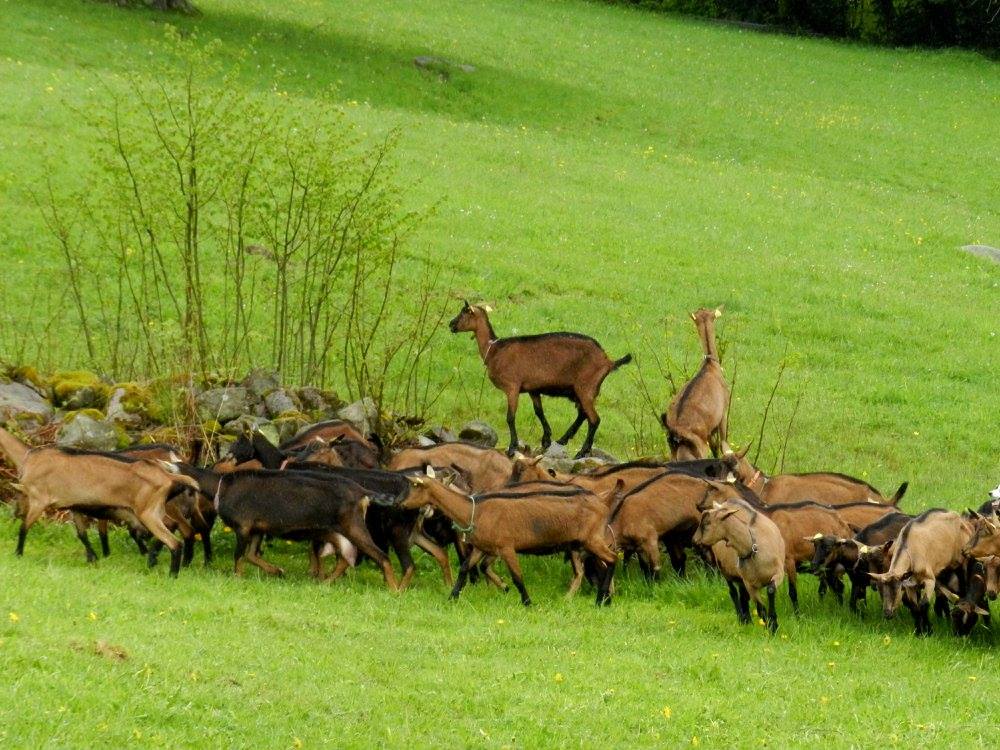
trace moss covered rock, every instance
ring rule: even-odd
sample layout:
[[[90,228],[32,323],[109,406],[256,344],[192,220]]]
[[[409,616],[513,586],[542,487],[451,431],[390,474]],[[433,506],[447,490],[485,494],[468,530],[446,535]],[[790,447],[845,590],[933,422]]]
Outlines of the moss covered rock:
[[[92,372],[82,371],[66,371],[58,372],[52,376],[51,381],[54,400],[57,405],[67,409],[74,410],[89,408],[104,409],[111,391],[111,387]]]

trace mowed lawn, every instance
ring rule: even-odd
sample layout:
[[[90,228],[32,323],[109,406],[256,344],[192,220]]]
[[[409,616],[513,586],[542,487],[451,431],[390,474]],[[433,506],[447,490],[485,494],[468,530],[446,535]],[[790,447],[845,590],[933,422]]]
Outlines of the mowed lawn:
[[[437,207],[409,246],[445,269],[449,293],[491,303],[500,335],[569,328],[594,334],[614,358],[630,350],[638,360],[605,382],[597,445],[624,456],[663,448],[654,417],[670,396],[657,362],[687,375],[700,356],[689,310],[725,304],[720,331],[735,392],[730,434],[741,445],[756,437],[779,362],[788,360],[760,456],[765,470],[777,462],[797,394],[804,394],[786,447],[786,470],[835,469],[864,477],[887,492],[910,479],[905,508],[978,505],[1000,478],[997,443],[1000,267],[957,250],[966,243],[1000,244],[1000,66],[970,52],[880,49],[737,30],[585,2],[358,2],[201,0],[202,17],[169,21],[221,42],[227,60],[257,41],[242,83],[264,96],[278,73],[290,107],[333,87],[351,122],[372,141],[398,129],[400,170],[412,208]],[[989,637],[958,642],[940,622],[932,639],[914,640],[907,617],[885,624],[871,596],[868,615],[857,619],[803,584],[803,615],[794,619],[782,594],[779,637],[737,625],[723,584],[698,572],[649,588],[630,570],[612,607],[598,612],[588,597],[562,602],[568,572],[557,560],[525,563],[534,608],[478,586],[453,605],[425,557],[413,591],[391,596],[369,568],[330,588],[306,581],[304,549],[279,544],[268,553],[290,569],[288,580],[232,579],[225,533],[214,569],[193,568],[171,582],[162,568],[149,573],[121,536],[111,559],[88,567],[69,527],[38,526],[21,561],[0,548],[0,666],[7,689],[0,704],[0,742],[14,746],[231,745],[276,747],[441,744],[492,747],[700,744],[706,746],[992,745],[997,666]],[[75,0],[0,0],[0,223],[2,359],[12,326],[40,327],[39,289],[59,289],[60,262],[33,201],[50,163],[63,186],[86,184],[86,134],[79,111],[101,106],[117,72],[141,72],[166,18]],[[443,332],[434,345],[447,388],[431,416],[452,424],[474,415],[502,425],[502,396],[486,383],[472,342]],[[57,344],[34,354],[43,366],[78,365],[83,350],[68,300],[53,308]],[[445,81],[412,65],[415,55],[434,55],[477,67]],[[526,401],[519,419],[522,438],[535,445],[540,433]],[[552,404],[555,431],[571,419],[569,407]],[[15,525],[4,519],[0,534],[13,547]]]

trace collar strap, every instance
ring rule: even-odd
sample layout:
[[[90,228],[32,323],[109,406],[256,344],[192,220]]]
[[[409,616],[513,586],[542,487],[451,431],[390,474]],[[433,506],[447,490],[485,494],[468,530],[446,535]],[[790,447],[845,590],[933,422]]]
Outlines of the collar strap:
[[[469,498],[472,504],[472,509],[469,524],[466,528],[455,522],[452,523],[453,528],[457,531],[462,534],[464,540],[466,535],[474,532],[475,524],[476,499],[474,495],[470,495]]]

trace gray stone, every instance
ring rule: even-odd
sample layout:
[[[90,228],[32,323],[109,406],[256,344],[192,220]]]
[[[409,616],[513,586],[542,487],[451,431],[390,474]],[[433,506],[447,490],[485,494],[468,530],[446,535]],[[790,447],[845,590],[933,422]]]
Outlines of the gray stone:
[[[110,421],[120,423],[124,425],[132,426],[141,424],[142,418],[140,415],[131,413],[125,410],[122,404],[122,401],[126,393],[125,388],[117,388],[112,393],[109,399],[107,409],[107,419]]]
[[[419,435],[416,439],[417,447],[428,447],[439,444],[436,441],[424,435]]]
[[[233,420],[250,410],[250,406],[247,389],[243,387],[226,387],[206,390],[197,396],[196,401],[200,418],[204,421],[215,420],[223,424]]]
[[[292,411],[298,411],[299,407],[290,394],[283,389],[276,389],[267,394],[264,398],[264,404],[268,415],[272,418],[279,416],[280,414]]]
[[[303,410],[310,411],[320,411],[324,412],[331,409],[332,405],[324,395],[320,389],[308,386],[297,389],[295,393],[299,400]]]
[[[270,392],[281,387],[280,379],[276,373],[271,372],[261,369],[253,369],[246,377],[243,382],[243,385],[255,400],[263,399]]]
[[[57,437],[57,444],[86,450],[109,451],[113,450],[117,447],[118,435],[113,424],[106,421],[99,421],[84,414],[80,414],[60,427]]]
[[[437,444],[443,443],[456,442],[458,441],[458,436],[451,430],[443,426],[439,426],[428,429],[424,435]]]
[[[366,436],[372,433],[378,418],[378,409],[371,398],[366,397],[363,399],[355,402],[337,411],[337,417],[354,425],[362,434]]]
[[[961,249],[966,252],[981,257],[986,258],[1000,264],[1000,249],[985,245],[964,245]]]
[[[264,418],[249,414],[244,414],[239,417],[229,422],[223,427],[223,433],[238,436],[242,434],[246,431],[255,430],[259,432],[274,445],[278,445],[280,441],[278,429],[273,423]]]
[[[546,458],[561,459],[566,458],[570,458],[570,455],[566,446],[555,442],[553,442],[548,447],[543,454]]]
[[[0,422],[4,422],[10,419],[33,419],[40,422],[47,422],[53,414],[53,406],[32,389],[20,383],[15,383],[0,385]]]
[[[436,73],[443,79],[448,80],[454,72],[471,73],[475,72],[476,68],[472,64],[458,63],[442,58],[425,55],[414,57],[413,61],[414,65],[420,69]]]
[[[458,436],[460,440],[470,442],[486,448],[492,448],[496,446],[498,441],[498,433],[487,423],[477,420],[465,424],[461,429]]]

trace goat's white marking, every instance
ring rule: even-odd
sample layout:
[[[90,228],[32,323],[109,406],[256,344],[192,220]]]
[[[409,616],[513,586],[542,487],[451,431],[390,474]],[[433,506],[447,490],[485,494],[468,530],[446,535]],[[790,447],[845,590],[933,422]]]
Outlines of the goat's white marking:
[[[1000,484],[997,487],[990,491],[989,496],[995,501],[1000,501]]]

